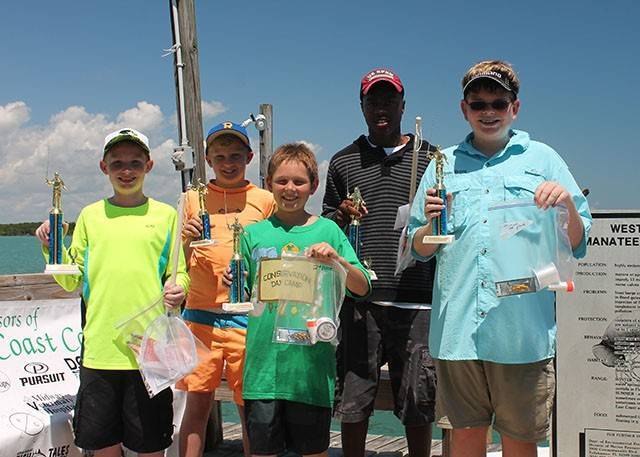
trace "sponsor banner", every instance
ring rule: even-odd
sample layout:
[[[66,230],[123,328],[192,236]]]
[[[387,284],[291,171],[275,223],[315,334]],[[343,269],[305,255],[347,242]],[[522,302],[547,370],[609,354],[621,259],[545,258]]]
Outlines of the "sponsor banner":
[[[4,301],[0,303],[0,457],[80,457],[83,452],[73,444],[72,419],[78,384],[82,338],[79,297],[73,299],[20,301]],[[174,430],[178,430],[185,402],[183,392],[174,392]],[[177,456],[177,436],[174,436],[174,444],[167,454]]]
[[[576,288],[572,294],[557,294],[558,343],[557,350],[557,447],[555,455],[562,457],[636,457],[640,455],[640,212],[594,212],[594,222],[588,241],[588,255],[579,261],[575,277]]]
[[[0,457],[67,457],[80,456],[81,452],[73,444],[71,421],[78,384],[77,376],[82,337],[80,326],[80,299],[64,299],[59,300],[15,301],[0,302],[0,402],[1,406],[0,423]]]

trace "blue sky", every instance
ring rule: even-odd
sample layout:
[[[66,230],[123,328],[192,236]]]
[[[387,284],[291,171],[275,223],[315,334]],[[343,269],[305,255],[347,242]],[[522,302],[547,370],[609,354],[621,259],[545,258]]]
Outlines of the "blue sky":
[[[460,141],[469,130],[459,111],[460,79],[470,64],[492,57],[510,61],[520,74],[522,109],[515,125],[555,148],[568,163],[581,187],[589,187],[591,206],[599,209],[640,208],[637,149],[634,132],[640,117],[638,98],[640,31],[635,22],[640,15],[640,4],[637,0],[540,2],[510,1],[478,2],[296,1],[229,2],[196,0],[202,96],[208,107],[204,128],[226,119],[243,120],[263,102],[274,105],[274,144],[302,139],[314,145],[321,164],[365,130],[358,99],[358,82],[364,73],[377,65],[393,68],[402,78],[407,92],[403,131],[412,131],[415,115],[423,116],[425,137],[444,146]],[[50,204],[50,193],[41,181],[48,168],[62,171],[70,189],[64,201],[68,217],[73,219],[80,207],[107,194],[109,187],[97,168],[101,140],[107,132],[127,122],[150,134],[156,166],[148,182],[149,194],[165,201],[175,200],[180,181],[169,162],[169,153],[177,138],[172,58],[161,58],[162,49],[172,45],[168,1],[10,2],[4,5],[0,19],[3,69],[0,80],[0,223],[43,219]],[[320,194],[311,204],[318,209]]]

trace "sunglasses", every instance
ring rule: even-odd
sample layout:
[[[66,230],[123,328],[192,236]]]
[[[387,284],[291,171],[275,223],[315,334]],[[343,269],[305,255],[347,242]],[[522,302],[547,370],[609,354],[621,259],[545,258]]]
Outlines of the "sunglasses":
[[[507,109],[512,102],[508,100],[504,99],[498,99],[491,102],[479,101],[475,101],[469,102],[465,101],[472,111],[480,111],[487,110],[489,106],[490,108],[496,111],[503,111]]]

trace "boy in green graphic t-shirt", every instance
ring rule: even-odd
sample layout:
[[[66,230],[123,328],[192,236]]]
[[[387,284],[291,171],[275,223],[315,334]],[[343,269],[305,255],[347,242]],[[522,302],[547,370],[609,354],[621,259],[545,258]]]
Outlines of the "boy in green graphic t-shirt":
[[[142,381],[133,352],[114,343],[118,337],[115,325],[138,310],[142,310],[162,294],[166,306],[179,306],[184,300],[189,284],[183,253],[180,248],[176,284],[168,283],[177,223],[177,213],[172,207],[149,198],[143,192],[144,177],[153,168],[147,136],[133,129],[123,128],[106,136],[100,168],[108,177],[113,188],[113,196],[86,206],[79,215],[69,250],[80,270],[79,276],[53,276],[64,289],[71,291],[82,285],[82,297],[85,311],[83,331],[84,336],[79,390],[77,395],[74,416],[75,444],[85,450],[93,451],[94,457],[120,457],[122,445],[147,457],[161,457],[172,442],[173,427],[172,392],[167,388],[150,399]],[[36,230],[36,235],[43,245],[43,255],[47,252],[50,227],[48,220]],[[69,252],[63,252],[65,264],[71,257]]]
[[[265,306],[261,315],[249,315],[243,386],[243,393],[251,453],[255,455],[274,455],[286,450],[305,455],[327,455],[336,366],[334,346],[326,341],[307,346],[275,343],[272,339],[278,307]],[[278,257],[284,251],[302,254],[320,261],[337,260],[347,271],[346,292],[359,297],[367,296],[371,288],[369,278],[342,230],[331,220],[305,212],[305,203],[318,187],[318,172],[317,163],[311,150],[302,143],[284,145],[277,149],[270,161],[268,168],[267,185],[272,192],[278,208],[271,218],[246,227],[242,243],[242,253],[247,265],[249,290],[254,290],[254,281],[260,259]]]

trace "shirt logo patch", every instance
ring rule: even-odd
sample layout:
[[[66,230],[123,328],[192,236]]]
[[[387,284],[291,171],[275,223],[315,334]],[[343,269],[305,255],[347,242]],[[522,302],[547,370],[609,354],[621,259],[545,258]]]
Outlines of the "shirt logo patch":
[[[300,252],[300,249],[292,242],[288,242],[282,249],[282,253],[285,254],[296,254]]]

